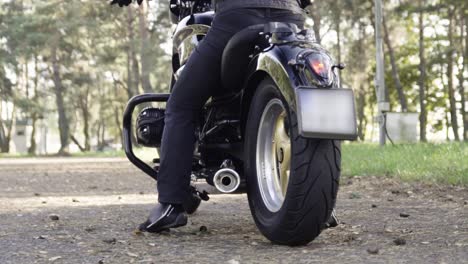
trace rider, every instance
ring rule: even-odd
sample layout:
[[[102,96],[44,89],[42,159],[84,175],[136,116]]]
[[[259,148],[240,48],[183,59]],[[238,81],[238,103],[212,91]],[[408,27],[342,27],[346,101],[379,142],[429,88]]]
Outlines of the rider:
[[[204,105],[217,89],[221,89],[221,60],[224,49],[231,37],[243,29],[252,25],[263,24],[270,22],[281,22],[294,23],[301,27],[304,23],[304,16],[298,0],[216,0],[216,13],[210,30],[204,39],[190,57],[184,70],[175,84],[167,105],[165,117],[165,128],[162,141],[158,179],[159,204],[151,211],[147,221],[140,225],[140,230],[150,232],[159,232],[166,229],[187,225],[187,216],[183,205],[191,198],[190,179],[195,138],[195,120]],[[133,0],[113,0],[112,4],[129,5]],[[137,0],[139,4],[143,0]]]

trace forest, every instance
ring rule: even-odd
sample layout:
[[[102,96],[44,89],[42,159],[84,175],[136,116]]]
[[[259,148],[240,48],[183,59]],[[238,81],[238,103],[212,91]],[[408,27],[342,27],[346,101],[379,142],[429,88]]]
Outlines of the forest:
[[[135,5],[125,8],[109,5],[109,1],[81,0],[53,0],[43,1],[21,0],[0,0],[0,152],[9,153],[15,125],[25,120],[32,129],[27,145],[29,154],[37,154],[37,132],[39,123],[45,123],[59,134],[60,144],[59,154],[68,154],[71,145],[78,146],[80,151],[102,150],[108,144],[120,144],[122,116],[127,101],[134,95],[151,92],[167,92],[171,78],[171,34],[174,27],[169,18],[167,1],[145,0],[141,6]],[[466,106],[468,67],[468,2],[464,0],[391,0],[384,2],[384,18],[383,23],[385,62],[385,81],[393,112],[419,112],[419,137],[421,142],[468,141],[468,119]],[[348,66],[341,76],[343,85],[355,89],[359,141],[375,141],[372,135],[377,125],[374,118],[377,114],[375,86],[375,35],[374,2],[369,0],[316,1],[309,7],[307,25],[312,29],[317,41],[331,51],[336,60]]]

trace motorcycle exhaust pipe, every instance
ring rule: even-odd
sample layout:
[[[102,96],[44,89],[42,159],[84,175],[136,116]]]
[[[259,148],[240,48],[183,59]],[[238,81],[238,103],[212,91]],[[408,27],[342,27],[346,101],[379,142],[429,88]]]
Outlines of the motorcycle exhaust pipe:
[[[239,187],[241,182],[241,179],[239,175],[235,170],[229,168],[225,168],[218,171],[217,171],[213,179],[214,184],[217,190],[223,193],[227,194],[235,192]]]

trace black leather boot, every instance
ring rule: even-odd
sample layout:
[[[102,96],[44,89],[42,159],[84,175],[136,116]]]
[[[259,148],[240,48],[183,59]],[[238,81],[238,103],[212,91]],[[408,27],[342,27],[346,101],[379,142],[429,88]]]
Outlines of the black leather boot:
[[[164,204],[158,204],[151,212],[146,222],[145,222],[139,226],[139,230],[152,233],[157,233],[171,228],[175,228],[187,225],[187,215],[182,205]]]

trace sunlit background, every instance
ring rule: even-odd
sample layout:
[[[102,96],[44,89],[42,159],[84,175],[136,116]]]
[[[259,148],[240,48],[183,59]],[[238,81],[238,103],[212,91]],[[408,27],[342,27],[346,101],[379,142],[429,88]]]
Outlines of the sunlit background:
[[[108,1],[82,0],[53,0],[43,1],[21,0],[0,0],[0,148],[2,153],[19,154],[62,154],[95,151],[117,151],[121,149],[121,119],[127,100],[134,95],[146,92],[167,92],[171,77],[171,35],[173,28],[168,15],[168,1],[148,1],[141,6],[133,5],[125,9],[109,5]],[[389,134],[395,140],[414,142],[421,139],[433,142],[462,140],[467,138],[468,118],[466,114],[467,42],[467,2],[460,0],[385,1],[384,13],[385,82],[388,89],[392,112],[389,116]],[[373,1],[357,0],[317,1],[310,7],[307,24],[319,41],[332,52],[336,60],[348,65],[342,74],[343,86],[351,87],[355,90],[360,142],[378,142],[378,130],[375,85],[375,46]],[[428,122],[421,123],[421,109]]]

